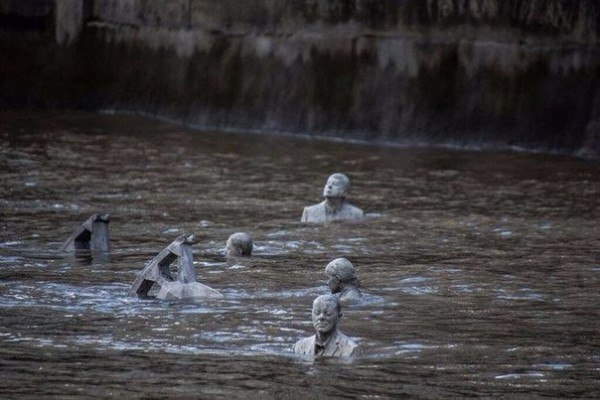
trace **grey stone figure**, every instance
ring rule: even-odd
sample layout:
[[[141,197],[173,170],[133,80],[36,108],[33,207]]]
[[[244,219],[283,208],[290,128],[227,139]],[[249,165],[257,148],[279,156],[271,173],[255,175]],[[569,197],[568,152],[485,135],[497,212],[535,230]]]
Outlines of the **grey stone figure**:
[[[301,218],[301,222],[316,223],[323,223],[331,221],[346,220],[355,220],[362,219],[364,215],[361,209],[350,204],[346,199],[350,186],[350,181],[348,177],[341,173],[334,173],[328,179],[323,190],[324,201],[315,205],[305,207]]]
[[[312,312],[312,322],[316,332],[313,336],[299,340],[293,347],[293,352],[300,355],[316,357],[327,356],[349,357],[359,354],[359,347],[354,341],[342,333],[338,328],[339,323],[341,316],[341,306],[338,298],[332,295],[323,295],[316,298],[313,303]]]
[[[330,262],[325,269],[328,279],[327,284],[331,290],[332,294],[334,294],[339,298],[342,303],[355,303],[361,301],[362,295],[358,287],[360,286],[360,282],[357,277],[355,269],[352,263],[345,258],[337,258]]]
[[[108,225],[110,221],[110,214],[93,214],[84,222],[80,226],[76,228],[66,241],[61,246],[60,251],[64,252],[82,250],[89,250],[103,252],[108,252],[110,249],[110,242]]]
[[[150,261],[138,275],[131,287],[128,294],[130,296],[149,297],[149,292],[156,284],[156,299],[188,299],[219,298],[223,297],[221,293],[196,281],[196,275],[193,263],[191,245],[196,242],[196,236],[192,235],[182,235],[175,240]],[[173,278],[170,269],[170,264],[177,259],[177,279]]]
[[[228,239],[226,243],[225,254],[231,256],[251,256],[253,248],[253,243],[249,235],[243,232],[238,232],[231,235]]]

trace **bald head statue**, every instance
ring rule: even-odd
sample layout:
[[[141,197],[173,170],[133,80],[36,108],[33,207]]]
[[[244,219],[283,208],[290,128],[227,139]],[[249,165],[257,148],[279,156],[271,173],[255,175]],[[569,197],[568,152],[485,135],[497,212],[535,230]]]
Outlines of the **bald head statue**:
[[[325,199],[323,202],[304,208],[303,213],[301,218],[301,222],[318,223],[323,223],[331,221],[350,220],[357,220],[363,218],[363,210],[348,203],[346,199],[351,185],[350,180],[345,174],[339,172],[330,175],[323,189],[323,196]]]
[[[296,354],[315,357],[322,356],[333,356],[346,357],[354,355],[358,352],[358,346],[354,341],[342,333],[338,328],[339,323],[342,316],[340,303],[337,297],[329,294],[317,297],[313,302],[311,315],[313,324],[315,331],[315,335],[301,340],[294,345],[293,350]]]
[[[341,173],[335,173],[330,175],[323,189],[323,197],[328,198],[345,198],[349,190],[351,185],[350,180],[345,174]]]
[[[232,256],[251,256],[253,248],[253,243],[249,235],[243,232],[238,232],[231,235],[228,239],[226,245],[226,254]]]
[[[358,288],[361,284],[356,275],[356,271],[352,263],[345,258],[337,258],[332,261],[326,266],[325,271],[328,278],[327,282],[332,294],[337,294],[342,302],[355,302],[360,300],[362,296]]]

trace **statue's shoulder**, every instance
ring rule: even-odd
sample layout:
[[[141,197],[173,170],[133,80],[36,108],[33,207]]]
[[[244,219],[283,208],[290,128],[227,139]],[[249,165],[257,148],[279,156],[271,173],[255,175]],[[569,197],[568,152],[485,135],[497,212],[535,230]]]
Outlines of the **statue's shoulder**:
[[[293,352],[297,354],[304,355],[312,355],[314,352],[314,341],[315,337],[313,334],[313,336],[305,338],[302,339],[296,342],[293,347]]]
[[[306,210],[310,212],[315,212],[320,211],[325,209],[325,201],[319,203],[305,207],[305,211]]]
[[[340,302],[344,303],[345,304],[350,304],[360,302],[362,298],[362,294],[361,293],[357,288],[353,287],[349,288],[351,289],[346,290],[342,293],[340,294],[339,298]]]
[[[309,206],[306,206],[303,211],[301,222],[322,222],[325,217],[325,202],[323,202]]]
[[[353,205],[349,203],[345,203],[345,212],[355,218],[361,218],[365,215],[362,209]]]
[[[355,341],[338,330],[336,333],[336,343],[340,352],[340,355],[347,357],[359,354],[359,346]]]

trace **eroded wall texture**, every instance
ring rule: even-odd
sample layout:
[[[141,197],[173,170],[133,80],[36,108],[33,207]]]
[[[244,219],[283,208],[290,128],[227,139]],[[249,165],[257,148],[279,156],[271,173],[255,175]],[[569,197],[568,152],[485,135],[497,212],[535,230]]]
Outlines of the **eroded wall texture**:
[[[206,127],[267,130],[395,142],[526,147],[595,156],[600,156],[600,50],[598,44],[600,2],[593,0],[134,0],[37,0],[39,7],[26,7],[19,1],[0,0],[1,51],[6,55],[0,62],[0,106],[107,108],[148,113]],[[15,27],[16,15],[26,27]]]

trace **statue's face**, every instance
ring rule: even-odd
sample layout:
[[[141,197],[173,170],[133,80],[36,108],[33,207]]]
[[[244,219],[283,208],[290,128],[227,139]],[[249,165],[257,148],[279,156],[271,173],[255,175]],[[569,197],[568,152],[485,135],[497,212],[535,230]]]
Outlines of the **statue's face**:
[[[316,331],[320,333],[326,333],[330,332],[336,328],[339,319],[339,315],[336,308],[336,304],[331,301],[318,301],[313,305],[312,314],[312,321]]]
[[[328,274],[327,276],[328,276],[327,284],[330,288],[332,295],[341,291],[340,280],[336,276]]]
[[[323,197],[345,197],[346,195],[347,187],[346,183],[343,178],[335,175],[330,176],[325,185],[323,191]]]

